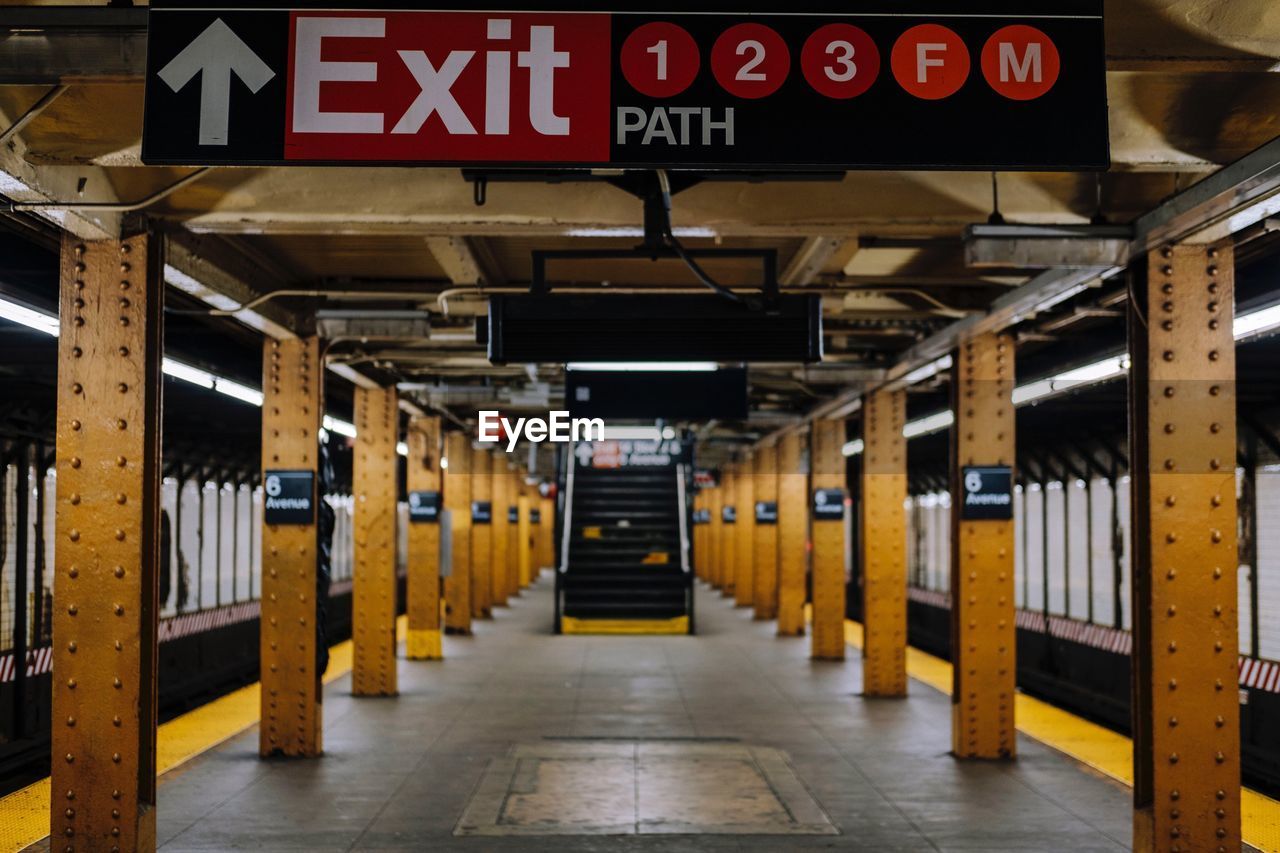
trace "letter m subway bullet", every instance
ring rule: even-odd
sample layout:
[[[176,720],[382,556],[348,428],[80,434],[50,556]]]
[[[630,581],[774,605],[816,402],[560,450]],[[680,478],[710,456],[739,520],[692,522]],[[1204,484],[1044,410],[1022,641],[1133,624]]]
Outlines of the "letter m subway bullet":
[[[368,12],[292,12],[284,156],[293,160],[457,160],[606,162],[610,155],[610,24],[608,15],[562,14]]]

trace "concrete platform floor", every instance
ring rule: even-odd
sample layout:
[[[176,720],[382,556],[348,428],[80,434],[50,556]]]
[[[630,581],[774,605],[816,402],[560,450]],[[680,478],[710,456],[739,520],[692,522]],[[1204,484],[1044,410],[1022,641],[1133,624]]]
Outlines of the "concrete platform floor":
[[[758,622],[703,586],[698,592],[698,637],[551,636],[551,578],[539,584],[477,627],[474,638],[446,638],[445,662],[400,662],[401,695],[394,699],[353,699],[348,676],[325,689],[325,758],[312,761],[261,761],[256,757],[257,730],[250,730],[163,777],[159,793],[159,837],[164,851],[259,850],[595,851],[636,850],[1115,851],[1129,848],[1130,791],[1033,741],[1019,738],[1020,759],[1010,763],[959,763],[949,755],[949,698],[916,681],[907,700],[863,700],[856,654],[846,663],[810,663],[807,639],[777,639],[772,623]],[[688,743],[691,751],[719,743],[755,755],[784,753],[786,766],[762,773],[784,804],[793,797],[807,812],[798,823],[825,816],[839,834],[636,834],[640,823],[623,820],[613,834],[511,836],[454,834],[470,803],[475,814],[514,758],[558,755],[558,744],[585,744],[588,751],[616,741],[625,754],[672,750],[666,739]],[[618,786],[606,774],[616,762],[605,762],[592,793]],[[684,797],[667,795],[648,801],[659,813],[668,801],[678,810]],[[544,796],[541,820],[554,822],[557,798]],[[776,790],[788,767],[804,789]],[[566,804],[567,819],[582,821],[583,803]],[[777,817],[776,803],[770,799],[759,813]],[[726,793],[728,813],[742,814]]]

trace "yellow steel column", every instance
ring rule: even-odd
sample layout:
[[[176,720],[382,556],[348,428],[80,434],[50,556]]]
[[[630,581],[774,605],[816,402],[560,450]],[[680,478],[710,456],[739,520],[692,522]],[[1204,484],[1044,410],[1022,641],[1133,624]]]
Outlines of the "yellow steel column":
[[[737,500],[739,476],[736,465],[726,466],[723,484],[724,492],[722,506],[721,546],[720,553],[721,591],[724,596],[734,598],[737,578]]]
[[[779,636],[803,636],[806,575],[808,561],[807,538],[809,522],[807,484],[807,477],[802,465],[802,434],[797,431],[785,435],[779,443],[777,487],[778,493],[778,595],[777,632]]]
[[[471,448],[471,551],[471,601],[473,618],[486,618],[491,616],[492,597],[491,582],[492,532],[491,523],[477,521],[477,511],[483,504],[491,504],[491,456],[487,449]]]
[[[952,736],[953,754],[966,758],[1010,758],[1016,754],[1014,699],[1016,671],[1016,639],[1014,591],[1014,525],[1011,511],[1007,520],[966,520],[961,516],[968,490],[963,469],[972,466],[1008,466],[1011,475],[1016,453],[1014,409],[1012,403],[1015,356],[1013,340],[1007,335],[985,334],[964,342],[958,351],[953,392],[954,426],[952,431],[951,578],[952,601],[953,709]]]
[[[708,582],[715,588],[721,588],[723,584],[721,566],[721,551],[723,491],[722,485],[718,485],[708,491],[706,506],[709,517],[706,536]]]
[[[440,521],[438,513],[434,520],[416,520],[411,509],[408,534],[406,604],[408,627],[406,641],[406,657],[415,660],[442,659],[439,550],[440,546]],[[440,460],[442,454],[441,423],[438,417],[421,416],[410,419],[406,443],[408,448],[406,483],[411,503],[417,497],[432,502],[438,511],[441,505],[442,490]]]
[[[535,528],[532,522],[533,501],[528,494],[529,488],[526,484],[522,489],[517,501],[518,511],[518,557],[521,588],[529,586],[533,579],[534,545]]]
[[[777,446],[769,446],[756,451],[753,480],[755,505],[753,514],[754,528],[753,545],[754,619],[765,620],[776,618],[778,603],[778,541]]]
[[[1234,259],[1231,239],[1213,244],[1164,247],[1149,254],[1144,287],[1140,268],[1130,312],[1133,542],[1135,851],[1237,851],[1241,848],[1240,745],[1238,697],[1236,443],[1235,352],[1233,338]]]
[[[506,606],[508,602],[507,565],[508,517],[506,511],[508,499],[507,489],[509,478],[506,466],[506,453],[495,452],[492,457],[491,490],[491,551],[490,562],[491,580],[490,584],[493,606]]]
[[[555,558],[555,548],[554,544],[555,530],[555,501],[549,497],[542,497],[537,500],[540,508],[540,519],[538,529],[536,564],[540,575],[542,569],[554,567]]]
[[[56,601],[53,624],[51,849],[64,850],[154,849],[155,843],[156,702],[162,315],[163,286],[157,253],[145,235],[122,240],[83,241],[66,234],[62,244],[57,420]]]
[[[845,656],[844,622],[846,605],[845,534],[845,495],[846,489],[845,460],[842,453],[845,430],[844,422],[839,420],[820,420],[813,423],[811,432],[812,485],[815,503],[821,496],[822,504],[813,512],[812,531],[812,623],[811,658],[826,660],[843,660]],[[838,503],[838,510],[831,507]]]
[[[754,461],[751,455],[747,455],[740,464],[737,480],[737,509],[736,532],[737,539],[734,594],[736,606],[752,606],[754,599],[754,493]]]
[[[693,497],[693,516],[691,528],[692,547],[693,551],[693,569],[695,578],[706,581],[705,525],[701,522],[702,512],[706,504],[706,495],[705,490],[697,490]]]
[[[504,557],[506,568],[509,597],[519,596],[522,587],[520,576],[520,544],[519,506],[518,502],[522,481],[518,468],[509,467],[507,471],[507,504],[501,510],[508,515],[508,530],[506,552]]]
[[[445,456],[448,464],[444,474],[444,504],[450,516],[451,569],[444,582],[445,602],[446,633],[470,634],[472,628],[470,538],[470,519],[471,483],[470,471],[471,453],[468,436],[460,432],[446,433]]]
[[[355,390],[356,437],[353,470],[355,500],[354,525],[354,560],[352,606],[353,661],[352,694],[359,696],[390,696],[397,695],[396,638],[397,445],[399,420],[398,402],[395,387]]]
[[[317,666],[317,549],[316,508],[309,524],[263,524],[260,635],[261,718],[259,745],[261,755],[316,756],[323,752],[321,675]],[[313,338],[270,341],[264,344],[262,438],[262,471],[272,470],[310,472],[314,479],[318,464],[318,437],[323,415],[323,381],[319,339]],[[312,504],[320,499],[317,484]]]
[[[906,658],[907,634],[906,573],[906,522],[904,506],[907,489],[906,442],[902,432],[905,420],[906,390],[878,390],[865,398],[862,414],[864,443],[860,507],[863,584],[863,692],[869,696],[905,696],[907,691]]]

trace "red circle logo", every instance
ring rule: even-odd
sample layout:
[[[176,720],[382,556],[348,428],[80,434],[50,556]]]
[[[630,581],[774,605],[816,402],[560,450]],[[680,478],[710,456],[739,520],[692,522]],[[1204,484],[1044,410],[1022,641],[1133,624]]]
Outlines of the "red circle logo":
[[[1040,97],[1049,91],[1056,82],[1060,71],[1060,57],[1055,45],[1044,33],[1033,27],[1019,24],[1002,27],[988,39],[981,53],[981,66],[983,74],[990,86],[998,93],[1011,100],[1032,100]]]
[[[836,23],[820,27],[805,41],[801,56],[801,67],[806,80],[820,94],[833,99],[848,99],[862,94],[873,84],[879,73],[880,63],[879,51],[871,37],[862,29],[848,24]]]
[[[935,24],[921,24],[908,29],[898,38],[891,52],[891,67],[898,84],[909,93],[921,99],[936,100],[948,97],[958,91],[967,79],[970,69],[970,61],[967,47],[957,34],[947,27]]]
[[[699,48],[690,34],[680,26],[665,22],[652,22],[637,28],[625,40],[620,53],[620,66],[627,81],[637,92],[653,98],[666,98],[682,93],[696,78],[700,65]]]
[[[717,40],[712,49],[711,60],[713,73],[717,81],[729,94],[746,99],[758,99],[772,94],[786,81],[790,66],[790,56],[786,44],[778,33],[765,25],[754,23],[742,23],[729,28]]]

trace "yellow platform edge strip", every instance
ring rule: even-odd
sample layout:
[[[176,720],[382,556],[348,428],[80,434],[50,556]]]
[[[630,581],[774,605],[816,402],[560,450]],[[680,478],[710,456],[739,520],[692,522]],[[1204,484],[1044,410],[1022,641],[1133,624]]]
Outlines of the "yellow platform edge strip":
[[[683,616],[660,620],[604,619],[585,619],[561,616],[561,630],[562,634],[631,635],[675,635],[688,633],[688,616]]]
[[[157,734],[157,774],[161,775],[181,765],[257,724],[260,710],[260,683],[253,683],[225,695],[159,726]],[[16,853],[46,837],[49,832],[50,780],[46,778],[0,798],[0,853]],[[348,674],[352,669],[353,643],[347,640],[330,647],[330,662],[322,681],[328,684]],[[397,638],[403,640],[406,633],[406,617],[400,616],[397,621]]]
[[[1100,773],[1128,786],[1133,784],[1131,739],[1019,691],[1015,699],[1016,728],[1023,734],[1072,758]],[[1245,787],[1242,791],[1242,828],[1245,842],[1263,853],[1280,853],[1280,802]],[[910,677],[950,696],[952,687],[952,668],[949,662],[910,647],[907,651],[907,669]],[[863,626],[855,620],[845,620],[845,637],[847,645],[861,649],[863,642]]]

